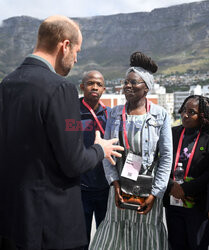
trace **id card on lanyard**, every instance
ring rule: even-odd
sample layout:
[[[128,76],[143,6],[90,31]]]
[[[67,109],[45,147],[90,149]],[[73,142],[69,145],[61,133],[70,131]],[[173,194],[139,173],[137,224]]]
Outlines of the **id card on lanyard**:
[[[174,181],[175,179],[175,178],[174,174],[178,164],[180,156],[180,153],[182,145],[184,135],[185,131],[185,128],[184,128],[181,134],[178,145],[176,156],[175,162],[173,176]],[[191,164],[196,148],[196,147],[200,136],[201,130],[198,134],[193,147],[191,153],[191,154],[188,161],[184,177],[184,181],[185,180],[188,174]]]
[[[105,134],[103,133],[105,133],[103,128],[96,115],[94,111],[84,100],[84,97],[82,101],[82,102],[85,107],[90,111],[96,122],[99,128],[103,135]],[[107,107],[100,101],[99,100],[99,104],[105,109]],[[108,118],[107,110],[105,110],[106,115],[106,118]]]
[[[129,152],[126,159],[125,163],[122,170],[121,176],[126,178],[131,179],[135,181],[137,180],[139,172],[141,168],[141,164],[142,160],[141,156],[133,154],[132,152]]]
[[[176,199],[174,196],[170,195],[170,205],[176,206],[183,207],[183,201],[180,199]]]
[[[181,134],[178,145],[176,156],[174,170],[173,174],[173,178],[175,181],[175,177],[174,175],[176,168],[177,168],[180,156],[181,146],[182,148],[183,137],[185,132],[185,128],[184,128]],[[201,131],[198,134],[193,147],[187,165],[184,177],[184,181],[185,180],[188,174],[191,164],[196,148],[200,135]],[[183,207],[184,205],[181,199],[177,199],[171,195],[170,198],[170,205],[178,206]]]

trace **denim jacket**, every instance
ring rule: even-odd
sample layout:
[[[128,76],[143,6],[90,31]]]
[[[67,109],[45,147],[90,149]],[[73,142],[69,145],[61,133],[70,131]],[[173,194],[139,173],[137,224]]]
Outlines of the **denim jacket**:
[[[155,167],[152,173],[154,177],[151,194],[159,198],[162,198],[167,186],[171,170],[172,162],[172,135],[171,131],[170,120],[167,113],[163,107],[150,103],[150,109],[146,117],[145,122],[142,128],[142,167],[146,169],[153,163],[156,153],[158,147],[159,152],[158,155],[158,163]],[[121,120],[122,115],[123,105],[120,105],[113,108],[108,119],[105,131],[105,139],[115,138],[119,138],[119,130],[123,128]],[[103,164],[106,177],[109,184],[116,180],[119,180],[118,170],[117,172],[116,166],[111,165],[108,160],[104,159]],[[128,129],[128,122],[126,122],[126,129]]]

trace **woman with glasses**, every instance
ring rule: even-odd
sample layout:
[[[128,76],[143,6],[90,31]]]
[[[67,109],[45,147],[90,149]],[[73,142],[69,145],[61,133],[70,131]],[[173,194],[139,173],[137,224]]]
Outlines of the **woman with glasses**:
[[[201,223],[207,218],[206,203],[207,186],[209,179],[209,99],[205,97],[197,95],[194,95],[187,97],[180,108],[179,112],[181,115],[182,125],[172,128],[173,138],[173,165],[168,187],[164,199],[164,204],[166,208],[166,216],[168,231],[168,237],[172,250],[194,250],[199,249],[197,245],[197,236]],[[205,250],[202,247],[201,250]]]
[[[105,133],[105,138],[119,138],[120,143],[125,147],[123,157],[123,166],[122,173],[114,166],[104,160],[104,168],[106,177],[110,186],[110,190],[106,217],[100,225],[91,244],[90,249],[109,250],[117,250],[121,249],[128,250],[139,250],[147,249],[164,250],[168,249],[166,233],[163,221],[163,211],[162,200],[170,175],[172,159],[172,140],[171,129],[168,115],[166,111],[161,107],[152,103],[146,98],[148,91],[152,88],[154,81],[152,73],[156,72],[158,68],[154,61],[141,52],[134,52],[130,58],[130,67],[127,71],[124,83],[124,92],[127,101],[125,105],[120,105],[113,108],[107,122]],[[150,192],[147,197],[141,199],[141,203],[136,206],[135,210],[125,208],[121,209],[125,203],[124,197],[122,196],[121,175],[128,179],[132,178],[137,179],[139,175],[144,174],[151,166],[155,166],[152,172],[153,179]],[[127,166],[128,159],[132,159],[129,166]]]

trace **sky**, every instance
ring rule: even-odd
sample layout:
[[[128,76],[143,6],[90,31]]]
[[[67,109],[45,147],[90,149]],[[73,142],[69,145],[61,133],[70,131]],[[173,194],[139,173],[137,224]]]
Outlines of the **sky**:
[[[24,15],[34,17],[40,19],[44,19],[49,16],[57,14],[66,16],[71,17],[88,17],[102,15],[109,15],[121,13],[144,12],[148,12],[156,8],[161,8],[184,3],[197,2],[202,0],[140,0],[0,0],[0,22],[3,20],[11,17]]]

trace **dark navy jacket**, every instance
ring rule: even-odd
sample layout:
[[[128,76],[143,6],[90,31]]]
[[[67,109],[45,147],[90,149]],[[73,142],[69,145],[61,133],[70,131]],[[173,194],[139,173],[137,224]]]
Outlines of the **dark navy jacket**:
[[[104,190],[104,189],[109,187],[109,186],[105,177],[105,176],[102,163],[101,161],[95,168],[87,172],[81,176],[81,188],[82,190],[95,191]],[[95,128],[97,128],[97,124],[93,116],[87,108],[83,105],[82,100],[84,98],[80,98],[80,110],[81,118],[83,129],[83,133],[84,143],[87,148],[94,144],[95,136]],[[109,116],[109,114],[111,109],[107,106],[105,110],[100,104],[98,108],[95,112],[95,113],[103,128],[105,130],[106,123],[107,119],[106,114],[106,109]],[[101,135],[103,137],[102,132]]]
[[[36,250],[45,249],[71,249],[87,244],[85,221],[81,198],[80,181],[80,174],[94,167],[103,159],[104,155],[102,148],[98,145],[94,145],[86,149],[83,143],[82,131],[71,128],[70,121],[80,122],[80,106],[76,87],[68,82],[66,78],[62,77],[51,71],[47,64],[39,60],[27,57],[23,64],[5,78],[0,85],[0,235],[13,239],[18,246],[24,249]]]

